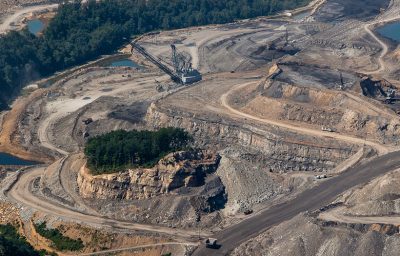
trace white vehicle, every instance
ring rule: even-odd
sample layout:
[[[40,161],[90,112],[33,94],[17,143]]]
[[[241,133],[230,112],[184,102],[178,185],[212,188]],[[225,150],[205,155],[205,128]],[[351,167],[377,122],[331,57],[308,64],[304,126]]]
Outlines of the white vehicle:
[[[321,130],[323,131],[330,132],[334,132],[335,130],[329,127],[326,127],[322,126]]]
[[[327,177],[327,175],[323,174],[325,175],[317,175],[316,174],[315,179],[326,179]]]

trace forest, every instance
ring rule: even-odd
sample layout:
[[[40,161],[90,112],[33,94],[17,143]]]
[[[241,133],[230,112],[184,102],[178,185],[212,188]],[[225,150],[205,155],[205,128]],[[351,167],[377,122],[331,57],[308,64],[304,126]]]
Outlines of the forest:
[[[270,15],[286,9],[291,9],[309,2],[311,0],[226,0],[222,1],[210,0],[106,0],[99,1],[90,0],[85,3],[75,0],[60,5],[56,16],[52,19],[42,35],[37,37],[29,33],[26,29],[18,32],[11,32],[4,36],[0,37],[0,110],[6,108],[12,97],[18,94],[21,88],[31,81],[97,58],[104,54],[110,54],[133,37],[150,31],[174,29],[207,24],[227,23],[240,19]]]
[[[85,149],[85,153],[87,160],[88,166],[93,174],[98,174],[111,173],[133,167],[150,167],[163,157],[169,153],[178,151],[188,149],[193,139],[188,133],[181,129],[177,128],[162,128],[157,131],[122,131],[124,130],[115,131],[96,137],[90,138],[86,144]]]

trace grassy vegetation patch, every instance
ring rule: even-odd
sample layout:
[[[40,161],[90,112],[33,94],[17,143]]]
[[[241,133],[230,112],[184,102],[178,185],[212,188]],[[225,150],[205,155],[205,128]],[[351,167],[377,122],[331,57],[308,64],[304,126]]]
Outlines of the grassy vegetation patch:
[[[188,149],[192,138],[188,133],[181,129],[175,128],[163,128],[157,131],[122,131],[124,130],[115,131],[89,139],[85,148],[85,154],[88,160],[88,166],[94,174],[110,173],[134,167],[148,167],[152,166],[160,160],[164,156],[172,152]]]
[[[47,252],[43,250],[39,251],[34,250],[34,248],[27,242],[25,238],[19,235],[15,227],[9,224],[5,225],[0,225],[0,255],[15,256],[32,256],[57,255],[53,253],[53,254]]]
[[[84,248],[84,246],[82,240],[80,239],[75,240],[65,236],[57,229],[51,229],[47,228],[46,223],[47,222],[44,222],[40,224],[35,224],[35,228],[38,233],[42,236],[52,241],[54,248],[55,248],[60,251],[78,251]]]

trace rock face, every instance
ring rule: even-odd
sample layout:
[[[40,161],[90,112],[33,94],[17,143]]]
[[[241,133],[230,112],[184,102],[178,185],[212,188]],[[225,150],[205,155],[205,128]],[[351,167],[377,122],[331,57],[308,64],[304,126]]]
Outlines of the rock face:
[[[373,80],[372,78],[368,77],[364,77],[360,82],[360,86],[362,90],[363,95],[366,96],[373,98],[382,98],[388,96],[386,91],[390,88],[394,88],[388,81],[384,80]]]
[[[77,180],[81,195],[85,198],[108,199],[119,199],[136,200],[152,198],[160,195],[173,194],[185,189],[196,187],[203,186],[207,175],[215,172],[219,164],[220,156],[208,151],[185,151],[173,153],[160,160],[155,167],[147,169],[141,168],[128,170],[118,173],[93,176],[85,166],[81,168]]]
[[[326,141],[327,147],[293,139],[286,135],[281,138],[271,132],[258,130],[253,130],[223,121],[218,121],[204,120],[197,117],[185,116],[185,113],[179,112],[171,112],[152,104],[146,116],[146,120],[151,129],[157,129],[161,127],[176,127],[183,128],[195,137],[195,140],[199,147],[204,147],[212,145],[215,149],[220,150],[233,145],[237,145],[258,150],[263,162],[268,165],[271,171],[276,172],[309,171],[321,172],[331,170],[339,163],[345,160],[355,153],[356,149],[353,145],[345,144],[332,145],[333,141]]]

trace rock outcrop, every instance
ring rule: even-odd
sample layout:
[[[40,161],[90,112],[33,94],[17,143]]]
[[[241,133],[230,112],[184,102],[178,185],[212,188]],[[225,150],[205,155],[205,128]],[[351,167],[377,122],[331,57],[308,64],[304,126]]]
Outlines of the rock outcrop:
[[[307,140],[297,140],[287,134],[282,133],[282,137],[272,132],[257,129],[253,129],[247,126],[243,127],[231,123],[227,120],[214,121],[210,118],[206,120],[196,116],[188,116],[188,114],[181,112],[167,110],[153,103],[150,107],[146,116],[146,121],[151,129],[158,129],[161,127],[176,127],[183,128],[195,137],[195,141],[199,147],[213,147],[217,150],[222,150],[233,145],[238,145],[249,148],[259,150],[264,164],[269,166],[270,170],[274,172],[309,171],[321,172],[330,170],[356,152],[356,146],[344,143],[340,144],[332,140],[323,141],[319,139],[320,144],[311,143]],[[329,146],[322,146],[325,144]]]
[[[80,189],[80,194],[85,198],[108,199],[119,199],[136,200],[152,198],[161,195],[179,193],[179,190],[196,187],[203,186],[207,175],[215,172],[219,164],[220,156],[208,151],[186,151],[173,153],[160,160],[155,167],[146,169],[142,168],[132,169],[113,174],[97,175],[95,176],[91,175],[89,169],[85,166],[82,167],[78,175],[78,185]]]
[[[393,85],[392,85],[387,81],[385,79],[379,80],[374,80],[373,78],[369,77],[363,77],[360,82],[360,86],[362,90],[363,95],[368,97],[375,98],[384,98],[388,96],[387,92],[389,88],[390,89],[394,89]]]

